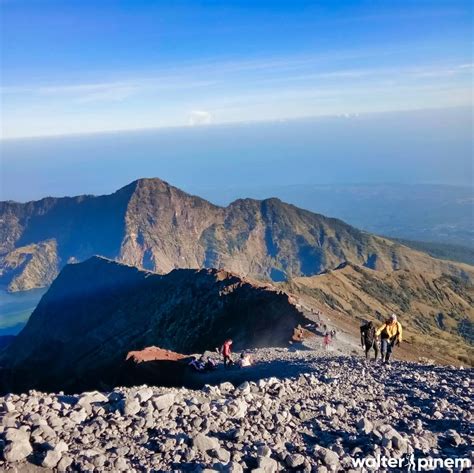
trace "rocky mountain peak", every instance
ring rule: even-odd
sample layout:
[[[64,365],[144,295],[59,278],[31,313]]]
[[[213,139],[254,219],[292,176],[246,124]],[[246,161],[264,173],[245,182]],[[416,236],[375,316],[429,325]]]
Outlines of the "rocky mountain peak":
[[[188,194],[158,178],[136,180],[113,194],[99,197],[86,196],[47,200],[24,204],[0,203],[0,283],[7,285],[11,291],[46,286],[51,282],[63,266],[72,261],[83,261],[96,254],[141,268],[164,274],[176,268],[221,268],[256,279],[282,281],[295,277],[315,275],[348,262],[378,270],[389,271],[404,269],[425,270],[429,272],[455,274],[470,279],[473,267],[438,260],[394,242],[362,232],[339,220],[325,217],[293,206],[274,198],[263,200],[239,199],[223,209],[199,197]]]
[[[133,186],[135,192],[144,192],[165,193],[169,193],[173,191],[181,191],[177,188],[171,185],[167,182],[158,178],[141,178],[132,182],[129,186]]]

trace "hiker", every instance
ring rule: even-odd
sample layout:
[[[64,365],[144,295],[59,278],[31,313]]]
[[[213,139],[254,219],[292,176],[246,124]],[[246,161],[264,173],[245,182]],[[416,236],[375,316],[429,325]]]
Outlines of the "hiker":
[[[233,341],[229,339],[224,342],[224,343],[221,349],[221,351],[223,358],[224,363],[224,367],[227,367],[233,364],[233,361],[231,355],[231,349]]]
[[[331,330],[330,334],[333,340],[334,339],[336,338],[336,330],[334,329],[332,330]]]
[[[388,364],[394,347],[395,345],[399,345],[402,340],[402,328],[401,324],[397,320],[397,316],[393,313],[389,318],[376,332],[376,337],[381,336],[381,357],[383,363]]]
[[[366,361],[369,357],[369,352],[373,347],[375,354],[374,360],[377,360],[378,354],[378,346],[376,337],[375,333],[376,329],[372,321],[366,321],[360,326],[361,343],[362,347],[365,351]]]
[[[243,352],[242,352],[238,363],[241,368],[248,367],[252,365],[252,361],[250,355]]]
[[[192,359],[189,364],[189,366],[193,368],[196,371],[200,372],[204,371],[205,365],[204,367],[204,363],[199,360],[196,359],[196,357],[192,357]]]
[[[323,342],[325,349],[325,350],[329,350],[329,346],[331,342],[331,336],[329,332],[326,332],[326,333],[324,337]]]

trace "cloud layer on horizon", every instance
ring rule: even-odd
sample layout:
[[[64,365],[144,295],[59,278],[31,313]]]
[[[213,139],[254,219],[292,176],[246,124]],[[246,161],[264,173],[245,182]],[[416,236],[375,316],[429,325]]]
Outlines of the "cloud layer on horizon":
[[[288,119],[309,116],[333,115],[460,106],[471,105],[471,82],[473,67],[470,63],[421,64],[398,67],[337,67],[331,60],[318,58],[269,58],[258,61],[242,61],[184,66],[140,76],[118,77],[114,80],[65,84],[32,84],[4,86],[0,89],[4,111],[2,138],[67,134],[77,132],[90,132],[203,124],[219,124],[243,121]]]

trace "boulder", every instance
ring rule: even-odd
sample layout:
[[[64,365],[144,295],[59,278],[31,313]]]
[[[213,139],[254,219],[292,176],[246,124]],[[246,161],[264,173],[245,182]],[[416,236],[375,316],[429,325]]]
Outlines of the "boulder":
[[[216,457],[222,462],[224,463],[228,463],[230,461],[231,455],[229,451],[223,448],[218,448],[215,452]]]
[[[78,405],[83,406],[84,406],[96,403],[106,403],[109,401],[108,397],[101,393],[97,391],[92,391],[94,392],[87,392],[82,394],[79,399],[77,403]]]
[[[65,455],[64,454],[56,467],[59,472],[64,472],[68,471],[69,468],[73,462],[73,459],[70,457]]]
[[[155,397],[152,398],[152,401],[155,408],[159,411],[167,410],[168,409],[174,404],[176,396],[172,393],[169,393]]]
[[[206,434],[199,433],[192,438],[192,443],[193,447],[199,451],[204,453],[210,450],[219,450],[220,446],[219,441],[215,438],[204,435]]]
[[[359,432],[366,434],[368,434],[372,432],[374,428],[373,423],[369,420],[367,418],[363,417],[358,420],[356,425]]]
[[[123,403],[123,412],[124,416],[133,416],[137,414],[140,410],[141,409],[140,404],[137,400],[132,398],[133,399],[126,398]]]
[[[140,389],[136,392],[135,397],[140,403],[143,403],[149,400],[153,395],[153,390],[149,387],[145,387],[141,389]]]
[[[227,473],[244,473],[244,470],[240,464],[236,462],[230,462],[230,463],[227,467]]]
[[[69,420],[76,424],[80,424],[86,420],[88,416],[88,415],[85,409],[82,409],[78,410],[73,410],[69,416]]]
[[[21,461],[28,457],[33,451],[32,447],[28,439],[23,438],[12,441],[5,446],[3,454],[6,461],[12,463]]]
[[[235,399],[228,404],[227,409],[228,416],[232,418],[239,419],[245,417],[248,408],[248,404],[244,401],[241,399]]]
[[[287,466],[291,468],[295,468],[301,466],[305,462],[305,458],[303,455],[299,454],[290,454],[285,458],[285,462]]]
[[[257,461],[259,470],[263,473],[274,473],[278,471],[279,469],[278,463],[276,460],[266,456],[262,456],[264,457],[258,457]]]
[[[8,428],[5,433],[5,440],[8,442],[12,442],[29,441],[30,437],[30,433],[27,431],[23,429],[12,428]]]
[[[50,450],[48,451],[47,451],[45,456],[42,462],[42,466],[46,468],[55,468],[61,459],[62,455],[61,451],[54,450]]]
[[[332,471],[338,471],[340,463],[339,461],[339,457],[336,453],[329,449],[319,446],[315,446],[315,452],[319,459],[320,458],[328,469]]]

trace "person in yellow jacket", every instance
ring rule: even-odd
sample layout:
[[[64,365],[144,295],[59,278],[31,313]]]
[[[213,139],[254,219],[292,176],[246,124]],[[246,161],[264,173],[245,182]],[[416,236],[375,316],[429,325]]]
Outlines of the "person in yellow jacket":
[[[399,345],[402,340],[402,332],[403,332],[401,324],[397,320],[397,316],[393,313],[388,320],[381,326],[380,326],[376,332],[376,337],[381,337],[381,347],[382,363],[389,363],[390,357],[392,353],[394,345]]]

